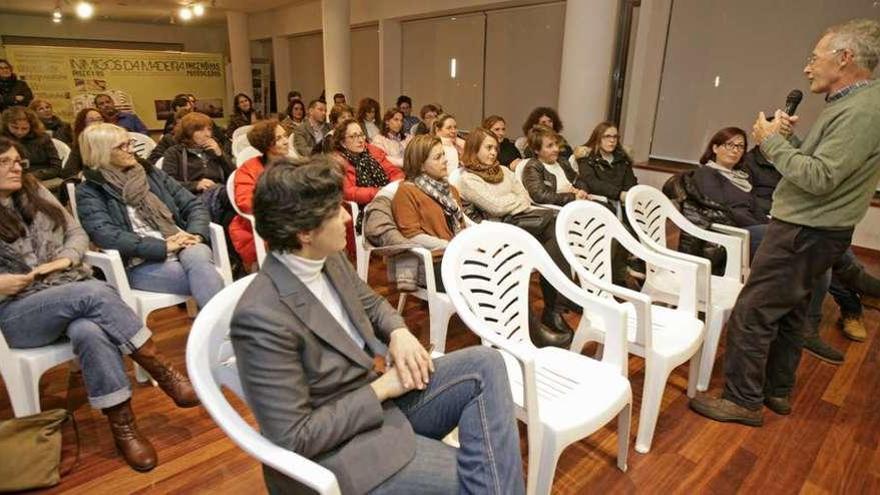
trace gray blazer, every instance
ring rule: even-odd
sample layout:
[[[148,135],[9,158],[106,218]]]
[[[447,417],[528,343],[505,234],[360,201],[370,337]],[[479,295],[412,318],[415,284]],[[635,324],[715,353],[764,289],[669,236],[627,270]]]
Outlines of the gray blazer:
[[[293,131],[294,135],[294,146],[298,154],[302,157],[308,157],[312,155],[312,149],[316,146],[317,142],[312,132],[313,128],[310,121],[307,117],[300,125],[296,126]],[[323,122],[320,128],[323,137],[332,129],[328,122]]]
[[[392,401],[379,402],[369,384],[379,376],[372,370],[373,356],[384,356],[388,350],[379,338],[387,342],[391,331],[405,326],[405,322],[382,296],[377,294],[359,278],[342,253],[327,258],[324,270],[354,325],[365,340],[367,350],[360,349],[311,291],[274,255],[268,256],[262,268],[241,298],[233,315],[230,334],[245,395],[263,435],[276,444],[314,460],[336,474],[342,493],[366,493],[395,473],[411,460],[415,452],[415,435],[408,420]],[[302,493],[304,486],[264,466],[264,477],[270,493]]]

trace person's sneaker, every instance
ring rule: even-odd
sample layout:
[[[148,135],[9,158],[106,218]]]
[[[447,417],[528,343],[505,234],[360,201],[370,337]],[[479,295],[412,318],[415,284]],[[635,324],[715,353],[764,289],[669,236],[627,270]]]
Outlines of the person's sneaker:
[[[724,398],[715,398],[705,394],[701,394],[690,400],[689,405],[692,410],[708,418],[722,422],[735,422],[749,426],[758,427],[763,426],[763,415],[761,409],[753,410],[744,407]]]
[[[844,354],[826,343],[817,336],[815,337],[806,337],[804,344],[804,350],[823,361],[837,365],[842,364],[844,360]]]
[[[866,329],[860,317],[845,317],[838,320],[838,325],[845,336],[851,340],[859,342],[864,342],[867,337]]]
[[[792,411],[790,399],[788,396],[782,397],[776,397],[766,396],[763,403],[772,411],[780,415],[789,415]]]

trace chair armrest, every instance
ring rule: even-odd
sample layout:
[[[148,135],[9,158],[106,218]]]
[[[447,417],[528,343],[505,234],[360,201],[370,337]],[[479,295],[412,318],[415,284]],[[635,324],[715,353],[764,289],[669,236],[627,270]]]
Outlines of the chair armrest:
[[[588,199],[591,201],[602,203],[608,203],[609,201],[607,197],[600,195],[588,194]]]
[[[224,283],[224,287],[232,284],[232,278],[231,265],[228,253],[225,234],[221,226],[212,222],[209,227],[210,228],[211,246],[215,265]]]
[[[720,224],[712,223],[709,228],[720,233],[739,238],[742,242],[742,266],[743,276],[747,272],[750,264],[750,246],[751,248],[750,239],[751,233],[746,229]]]
[[[102,252],[92,251],[87,251],[84,256],[83,260],[91,265],[100,269],[104,275],[106,281],[116,289],[123,301],[132,308],[136,308],[135,300],[130,287],[122,260],[118,251],[114,250],[106,250]]]

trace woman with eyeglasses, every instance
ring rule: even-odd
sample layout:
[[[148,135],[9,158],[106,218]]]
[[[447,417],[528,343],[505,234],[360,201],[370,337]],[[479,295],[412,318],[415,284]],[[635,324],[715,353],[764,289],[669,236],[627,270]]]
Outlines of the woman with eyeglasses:
[[[58,191],[62,182],[62,162],[50,135],[46,132],[42,123],[35,112],[25,107],[15,106],[3,111],[0,121],[2,126],[2,136],[19,142],[25,150],[30,167],[29,173],[41,181],[44,187],[54,192]]]
[[[69,146],[73,145],[73,132],[70,124],[62,120],[54,113],[52,105],[48,100],[38,98],[33,100],[29,108],[35,112],[43,124],[47,132],[53,138],[63,142]]]
[[[199,401],[188,379],[171,365],[159,352],[151,337],[151,332],[111,286],[92,277],[91,267],[82,262],[90,241],[83,229],[58,202],[23,166],[21,144],[0,137],[0,279],[0,327],[7,344],[14,349],[39,348],[67,338],[81,367],[89,404],[107,416],[116,446],[129,465],[137,471],[149,471],[158,464],[156,451],[147,438],[139,432],[131,406],[132,389],[122,358],[126,354],[146,369],[178,407],[194,407]]]
[[[599,124],[595,127],[585,145],[587,149],[586,155],[577,159],[578,171],[578,179],[575,185],[594,194],[603,196],[613,201],[624,201],[628,190],[638,184],[632,168],[632,160],[622,146],[619,131],[616,125],[606,121]]]
[[[209,232],[210,216],[205,204],[164,172],[133,154],[128,133],[123,128],[103,122],[87,128],[80,137],[80,145],[85,165],[84,182],[77,187],[76,194],[78,216],[91,241],[101,248],[118,250],[123,259],[131,287],[140,290],[192,296],[202,309],[212,297],[223,288],[223,282],[214,265]]]

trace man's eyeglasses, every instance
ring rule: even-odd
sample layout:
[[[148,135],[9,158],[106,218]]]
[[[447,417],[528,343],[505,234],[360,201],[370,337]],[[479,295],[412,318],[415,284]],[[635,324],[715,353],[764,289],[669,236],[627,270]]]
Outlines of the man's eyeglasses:
[[[0,159],[0,169],[6,171],[10,170],[13,166],[17,164],[24,170],[29,168],[29,159],[16,159],[6,158],[4,159]]]
[[[811,54],[806,60],[806,64],[807,66],[811,66],[817,61],[820,56],[816,54]],[[834,55],[842,51],[842,49],[836,49],[826,53],[829,55]]]

